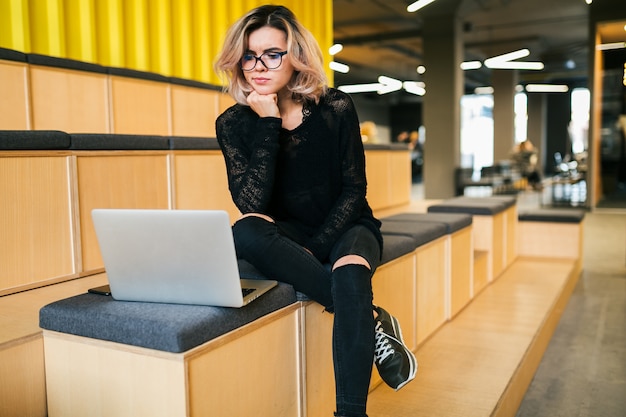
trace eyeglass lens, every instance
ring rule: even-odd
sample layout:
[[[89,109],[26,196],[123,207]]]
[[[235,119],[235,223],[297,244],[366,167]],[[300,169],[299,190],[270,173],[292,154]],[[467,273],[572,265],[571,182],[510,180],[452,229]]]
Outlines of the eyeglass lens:
[[[241,64],[241,68],[244,70],[249,71],[255,68],[259,60],[267,69],[276,69],[281,65],[283,56],[286,52],[282,53],[278,52],[267,52],[258,57],[252,54],[246,54],[242,57]]]

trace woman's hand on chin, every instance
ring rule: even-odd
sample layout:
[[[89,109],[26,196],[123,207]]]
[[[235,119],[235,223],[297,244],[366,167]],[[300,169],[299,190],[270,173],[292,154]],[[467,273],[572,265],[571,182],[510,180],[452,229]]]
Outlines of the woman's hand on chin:
[[[247,97],[247,101],[251,108],[261,117],[275,117],[280,118],[280,114],[278,106],[278,98],[277,94],[269,94],[265,95],[257,93],[256,91],[252,91]]]

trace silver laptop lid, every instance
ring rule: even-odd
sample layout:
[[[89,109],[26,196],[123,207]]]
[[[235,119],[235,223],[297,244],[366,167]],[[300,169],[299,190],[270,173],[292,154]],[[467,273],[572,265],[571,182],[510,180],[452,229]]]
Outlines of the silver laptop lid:
[[[227,212],[219,210],[155,210],[133,209],[96,209],[91,212],[113,297],[118,300],[209,305],[216,306],[239,307],[244,305],[230,221]]]

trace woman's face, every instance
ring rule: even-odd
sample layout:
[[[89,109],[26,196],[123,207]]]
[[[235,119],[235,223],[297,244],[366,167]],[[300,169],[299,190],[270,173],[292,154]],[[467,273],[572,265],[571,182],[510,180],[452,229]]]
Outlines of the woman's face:
[[[249,71],[243,71],[245,79],[252,88],[258,93],[262,95],[273,94],[281,92],[290,81],[294,73],[294,69],[287,54],[282,57],[282,63],[276,69],[269,69],[260,62],[256,61],[254,68]],[[259,57],[263,54],[268,53],[285,52],[287,49],[287,42],[286,35],[283,31],[269,26],[265,26],[250,33],[248,40],[248,47],[246,53]],[[266,63],[270,61],[264,58]]]

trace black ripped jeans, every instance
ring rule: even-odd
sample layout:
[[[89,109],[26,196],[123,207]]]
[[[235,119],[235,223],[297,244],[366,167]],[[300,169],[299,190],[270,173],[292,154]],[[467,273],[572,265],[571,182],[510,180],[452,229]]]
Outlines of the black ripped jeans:
[[[336,393],[337,415],[349,417],[366,417],[366,405],[374,354],[374,336],[373,299],[371,278],[380,261],[380,249],[378,241],[372,232],[364,226],[353,226],[333,246],[328,261],[332,266],[340,258],[347,255],[359,255],[368,261],[371,270],[362,265],[350,264],[339,267],[332,271],[292,239],[280,223],[272,223],[255,215],[241,218],[233,227],[237,256],[248,261],[267,277],[290,284],[296,289],[321,304],[334,313],[333,332],[333,353]]]

